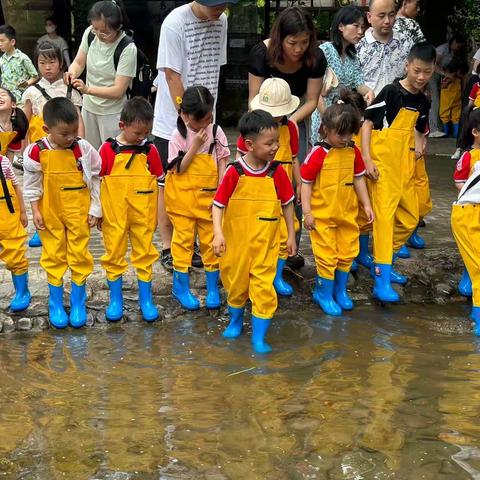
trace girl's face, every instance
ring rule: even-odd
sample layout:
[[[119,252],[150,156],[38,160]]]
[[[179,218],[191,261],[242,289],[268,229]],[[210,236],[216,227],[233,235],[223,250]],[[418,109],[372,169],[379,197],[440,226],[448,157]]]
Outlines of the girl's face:
[[[341,24],[339,26],[339,30],[341,33],[345,42],[349,44],[355,45],[362,39],[364,30],[364,21],[360,17],[355,23],[345,25]]]
[[[310,34],[307,32],[302,32],[295,35],[287,35],[282,42],[282,48],[283,52],[284,60],[294,63],[299,63],[302,59],[310,44]]]
[[[0,111],[7,111],[5,110],[12,111],[16,106],[16,104],[12,99],[8,92],[3,89],[0,89]]]
[[[200,119],[196,119],[194,116],[190,114],[182,113],[182,117],[185,123],[189,128],[195,132],[197,132],[203,128],[207,128],[211,124],[213,120],[213,112],[210,112]]]
[[[99,40],[105,43],[113,43],[117,38],[119,31],[115,30],[108,26],[104,20],[100,19],[91,21],[92,28],[92,32],[96,35]]]
[[[61,75],[61,66],[58,58],[54,58],[46,57],[42,55],[39,55],[38,60],[38,68],[41,76],[51,83],[59,79]]]
[[[476,148],[480,148],[480,129],[474,128],[472,130],[472,134],[474,141],[475,142],[473,142],[476,147]]]
[[[336,130],[330,129],[325,129],[326,133],[325,139],[327,143],[333,147],[339,148],[343,148],[349,146],[352,140],[353,133],[343,134],[342,135],[338,134]]]

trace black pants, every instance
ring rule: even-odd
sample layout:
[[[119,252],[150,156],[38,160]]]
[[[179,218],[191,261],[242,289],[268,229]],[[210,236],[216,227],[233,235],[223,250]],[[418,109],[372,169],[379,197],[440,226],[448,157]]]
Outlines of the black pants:
[[[167,171],[168,161],[168,149],[169,141],[170,140],[154,136],[154,144],[159,152],[160,157],[162,164],[163,170],[165,175]]]

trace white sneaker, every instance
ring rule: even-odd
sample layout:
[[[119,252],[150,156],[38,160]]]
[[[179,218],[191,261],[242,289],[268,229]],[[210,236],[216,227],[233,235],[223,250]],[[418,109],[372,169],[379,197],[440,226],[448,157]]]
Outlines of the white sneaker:
[[[429,137],[432,138],[441,138],[446,136],[446,135],[443,131],[437,130],[433,132],[430,132]]]
[[[462,150],[461,148],[457,148],[454,153],[451,157],[452,160],[457,161],[459,160],[462,154]]]

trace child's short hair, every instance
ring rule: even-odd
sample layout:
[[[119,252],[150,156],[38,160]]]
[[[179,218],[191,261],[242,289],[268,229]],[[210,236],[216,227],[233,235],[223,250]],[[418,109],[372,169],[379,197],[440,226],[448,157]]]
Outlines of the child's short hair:
[[[414,60],[418,60],[422,61],[426,63],[435,63],[436,59],[436,51],[435,47],[427,42],[420,42],[413,45],[408,55],[407,60],[410,63],[414,61]]]
[[[68,99],[64,97],[56,97],[47,101],[43,109],[43,119],[46,126],[51,128],[61,123],[69,125],[79,121],[77,110],[73,103]]]
[[[9,40],[16,39],[16,30],[12,26],[8,24],[5,24],[0,26],[0,34],[4,34]]]
[[[144,123],[149,123],[153,122],[154,114],[153,109],[151,105],[146,99],[142,97],[137,96],[130,99],[125,103],[121,112],[120,119],[125,125],[129,125],[135,122]]]
[[[49,16],[45,18],[45,24],[46,22],[50,22],[52,23],[56,26],[58,27],[58,22],[54,14]]]
[[[40,56],[44,57],[44,58],[53,60],[57,59],[61,68],[63,65],[63,57],[61,52],[59,48],[54,44],[48,41],[43,41],[35,47],[34,58],[34,62],[38,67],[38,61]]]
[[[344,103],[338,103],[330,106],[326,109],[322,116],[322,128],[333,131],[340,135],[356,134],[360,130],[361,124],[361,115],[357,108],[351,105]]]
[[[276,122],[271,114],[262,110],[255,110],[246,113],[240,118],[238,126],[240,133],[243,138],[255,139],[262,131],[274,128],[278,128],[277,122]]]

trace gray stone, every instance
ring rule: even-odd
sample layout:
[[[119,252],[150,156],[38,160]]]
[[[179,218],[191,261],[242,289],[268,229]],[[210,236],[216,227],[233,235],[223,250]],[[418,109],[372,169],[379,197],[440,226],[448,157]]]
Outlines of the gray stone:
[[[3,327],[2,332],[7,334],[15,331],[16,327],[14,320],[12,318],[6,317],[3,323]]]
[[[23,318],[18,319],[17,324],[17,329],[20,331],[29,331],[32,327],[32,321],[31,319],[26,317],[21,317]]]
[[[42,331],[48,328],[49,324],[47,319],[43,317],[37,317],[33,319],[33,329],[35,330]]]

